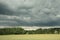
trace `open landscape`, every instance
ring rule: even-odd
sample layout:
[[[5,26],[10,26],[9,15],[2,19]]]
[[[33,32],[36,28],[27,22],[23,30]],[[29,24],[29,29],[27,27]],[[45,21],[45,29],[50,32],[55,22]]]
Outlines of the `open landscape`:
[[[0,40],[60,40],[60,0],[0,0]]]
[[[60,40],[60,34],[26,34],[24,35],[0,35],[0,40]]]

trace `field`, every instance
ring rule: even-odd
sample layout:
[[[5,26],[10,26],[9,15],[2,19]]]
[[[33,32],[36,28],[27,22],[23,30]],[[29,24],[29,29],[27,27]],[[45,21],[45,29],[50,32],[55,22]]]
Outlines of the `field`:
[[[0,35],[0,40],[60,40],[60,34],[29,34],[31,35],[25,34],[27,35]]]

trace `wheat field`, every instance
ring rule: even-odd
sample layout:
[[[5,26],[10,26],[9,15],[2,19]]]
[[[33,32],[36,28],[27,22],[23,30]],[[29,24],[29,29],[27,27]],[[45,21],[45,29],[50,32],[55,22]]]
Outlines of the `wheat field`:
[[[25,35],[0,35],[0,40],[60,40],[60,34],[29,34],[31,35],[27,34]]]

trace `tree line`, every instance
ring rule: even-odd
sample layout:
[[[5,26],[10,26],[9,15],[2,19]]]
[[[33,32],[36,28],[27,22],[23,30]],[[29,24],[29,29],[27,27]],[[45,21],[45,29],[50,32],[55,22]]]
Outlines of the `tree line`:
[[[60,28],[55,28],[43,29],[42,28],[35,30],[25,30],[22,28],[0,28],[0,35],[4,35],[15,34],[60,34]]]

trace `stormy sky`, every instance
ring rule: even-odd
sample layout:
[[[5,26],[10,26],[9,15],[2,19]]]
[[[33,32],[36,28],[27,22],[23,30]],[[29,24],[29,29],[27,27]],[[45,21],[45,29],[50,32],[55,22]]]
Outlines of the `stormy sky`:
[[[60,26],[60,0],[0,0],[0,26]]]

